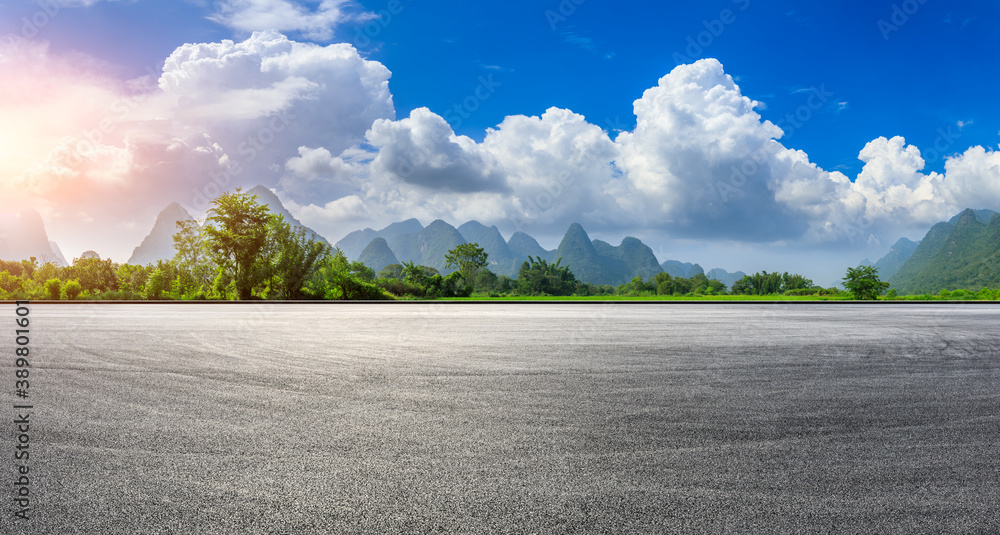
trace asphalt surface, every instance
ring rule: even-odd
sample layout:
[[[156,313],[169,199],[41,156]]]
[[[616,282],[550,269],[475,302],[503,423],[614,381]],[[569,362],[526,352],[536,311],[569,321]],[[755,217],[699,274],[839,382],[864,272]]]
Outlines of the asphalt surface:
[[[781,533],[1000,533],[1000,306],[962,305],[554,304],[509,304],[404,304],[32,306],[31,515],[28,523],[11,517],[14,478],[13,359],[1,360],[5,423],[0,430],[0,481],[5,482],[0,533]]]

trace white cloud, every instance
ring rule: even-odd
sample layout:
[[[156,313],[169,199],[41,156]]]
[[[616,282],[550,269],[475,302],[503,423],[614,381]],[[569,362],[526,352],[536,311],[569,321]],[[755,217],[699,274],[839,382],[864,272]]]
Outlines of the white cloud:
[[[380,149],[372,164],[372,173],[431,190],[441,190],[464,193],[483,191],[506,191],[508,187],[505,174],[492,154],[468,137],[456,135],[446,121],[426,108],[419,108],[412,111],[409,117],[398,121],[376,120],[367,134],[367,141]]]
[[[304,3],[286,0],[223,0],[217,4],[218,13],[208,18],[214,21],[235,29],[247,32],[266,30],[275,30],[281,32],[298,32],[308,39],[318,41],[329,41],[333,36],[334,28],[340,23],[350,18],[343,8],[350,3],[346,0],[322,0],[314,11]]]
[[[214,195],[239,186],[274,185],[283,174],[287,159],[304,156],[299,147],[320,145],[337,154],[361,142],[374,120],[395,116],[388,84],[390,73],[382,64],[364,59],[347,43],[327,46],[293,42],[277,32],[259,32],[244,41],[183,45],[170,55],[156,84],[106,82],[94,65],[55,57],[43,48],[30,49],[29,73],[23,86],[17,79],[0,91],[12,98],[0,107],[0,115],[14,118],[25,113],[9,103],[24,104],[37,95],[28,82],[35,80],[59,81],[60,90],[78,103],[47,98],[36,109],[37,140],[45,141],[31,159],[23,161],[9,174],[17,178],[0,183],[1,188],[32,204],[54,221],[82,211],[95,221],[87,248],[107,247],[101,254],[123,260],[151,225],[156,213],[173,200],[198,210]],[[139,235],[114,235],[106,230],[138,229]],[[49,108],[59,112],[59,120],[43,122]],[[324,194],[344,194],[344,190],[327,189]],[[0,54],[0,64],[9,60],[9,54]],[[79,230],[66,223],[62,230]],[[70,255],[75,247],[64,244]]]

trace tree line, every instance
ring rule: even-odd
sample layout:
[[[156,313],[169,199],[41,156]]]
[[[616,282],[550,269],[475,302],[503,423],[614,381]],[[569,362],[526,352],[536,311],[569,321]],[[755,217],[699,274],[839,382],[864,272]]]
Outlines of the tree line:
[[[623,296],[627,297],[744,295],[825,296],[860,299],[901,298],[877,277],[877,269],[867,265],[848,269],[843,282],[848,291],[821,287],[802,275],[763,271],[742,277],[730,287],[701,273],[685,279],[661,272],[646,279],[639,277],[619,286],[590,284],[577,279],[570,267],[535,256],[523,262],[515,278],[495,274],[488,269],[488,254],[476,243],[464,243],[445,253],[445,266],[456,270],[445,276],[435,268],[407,262],[387,266],[377,273],[361,262],[348,260],[342,251],[308,235],[307,229],[293,226],[258,202],[256,196],[237,190],[215,199],[204,223],[181,221],[173,238],[175,257],[144,266],[121,264],[94,257],[76,258],[70,266],[60,267],[48,262],[40,264],[36,259],[0,262],[0,300],[32,299],[157,300],[343,300],[429,299],[454,297],[555,296]],[[976,293],[960,290],[923,298],[971,299],[998,299],[1000,292],[985,288]]]

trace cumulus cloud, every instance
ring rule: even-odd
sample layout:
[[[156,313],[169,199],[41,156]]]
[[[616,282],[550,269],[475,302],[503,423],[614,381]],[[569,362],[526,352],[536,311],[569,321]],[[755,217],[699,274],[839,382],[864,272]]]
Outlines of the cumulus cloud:
[[[383,64],[363,59],[351,45],[343,43],[325,46],[295,42],[274,31],[256,32],[244,42],[223,41],[219,43],[186,44],[178,48],[167,58],[159,84],[162,104],[169,114],[185,124],[202,126],[227,150],[247,160],[271,153],[286,158],[295,154],[299,146],[323,146],[337,153],[359,142],[377,118],[393,118],[395,113],[388,83],[391,73]],[[268,163],[285,163],[277,160]]]
[[[580,222],[594,234],[664,236],[718,242],[733,241],[855,247],[884,245],[968,207],[1000,209],[1000,154],[977,146],[946,160],[944,174],[924,172],[925,163],[918,148],[897,137],[872,139],[858,153],[865,166],[855,179],[819,168],[804,152],[782,145],[783,129],[760,117],[760,104],[746,97],[717,60],[708,59],[677,67],[635,101],[636,128],[613,137],[574,111],[552,107],[539,116],[510,115],[478,141],[457,134],[443,117],[422,107],[397,121],[388,82],[391,73],[382,64],[362,58],[351,45],[298,43],[273,30],[243,40],[183,45],[169,55],[159,78],[120,83],[102,74],[98,64],[53,57],[44,47],[0,55],[0,74],[18,76],[15,64],[27,69],[24,82],[0,87],[0,114],[5,120],[27,122],[33,112],[45,148],[19,164],[1,187],[43,200],[42,213],[68,235],[76,221],[94,221],[89,233],[117,246],[124,257],[149,227],[156,212],[172,200],[190,206],[236,186],[273,185],[295,215],[333,240],[354,229],[415,217],[426,222],[439,217],[457,224],[474,218],[504,231],[525,230],[537,235],[559,236],[571,222]],[[32,101],[46,89],[31,80],[57,79],[73,99]],[[65,116],[61,122],[45,113],[48,106]],[[71,100],[93,103],[74,110]]]
[[[409,117],[398,121],[377,120],[366,135],[368,143],[381,148],[371,165],[373,173],[413,185],[429,189],[463,193],[482,191],[504,191],[508,190],[505,174],[492,154],[468,137],[456,135],[449,124],[440,116],[424,107],[412,111]]]
[[[297,32],[307,39],[319,41],[329,41],[333,36],[334,28],[340,23],[350,18],[343,8],[351,3],[346,0],[322,0],[314,10],[299,2],[284,0],[223,0],[217,4],[217,13],[208,18],[212,20],[237,30],[249,32],[264,30],[274,30],[282,32]]]
[[[359,143],[376,119],[395,116],[388,84],[390,73],[382,64],[361,58],[353,46],[342,44],[325,46],[294,42],[277,32],[260,32],[239,43],[231,41],[182,45],[166,60],[162,74],[155,81],[150,77],[123,83],[100,75],[99,63],[55,56],[41,46],[18,52],[30,60],[16,62],[25,68],[23,84],[4,85],[5,104],[0,107],[3,118],[40,130],[31,138],[39,145],[30,159],[18,159],[2,189],[31,198],[43,213],[58,218],[86,212],[99,225],[147,229],[158,211],[173,200],[200,211],[215,194],[241,186],[276,184],[290,158],[311,156],[299,152],[299,147],[320,145],[338,154]],[[135,235],[109,237],[105,242],[119,241],[117,256],[126,256]],[[58,80],[60,97],[42,101],[46,86]],[[0,65],[12,64],[11,54],[1,54]],[[325,194],[344,194],[342,190],[326,188]]]
[[[783,129],[760,117],[758,103],[746,97],[717,60],[708,59],[675,68],[635,102],[636,128],[610,139],[605,131],[574,112],[553,107],[540,117],[513,115],[487,132],[482,144],[454,134],[444,119],[427,109],[417,109],[405,120],[377,120],[365,138],[375,156],[353,164],[354,190],[341,202],[301,205],[305,220],[342,224],[353,214],[377,225],[408,217],[448,219],[457,223],[473,218],[505,229],[558,234],[572,221],[614,233],[657,233],[704,240],[839,245],[856,248],[885,246],[904,233],[932,224],[979,200],[1000,208],[999,156],[979,147],[946,161],[947,175],[921,173],[925,165],[919,150],[898,137],[874,139],[858,153],[865,166],[854,182],[841,172],[830,172],[811,162],[806,153],[782,145]],[[334,154],[305,152],[286,167],[295,176],[305,177],[319,168],[334,181],[346,181],[345,168]],[[308,156],[320,156],[310,168]]]

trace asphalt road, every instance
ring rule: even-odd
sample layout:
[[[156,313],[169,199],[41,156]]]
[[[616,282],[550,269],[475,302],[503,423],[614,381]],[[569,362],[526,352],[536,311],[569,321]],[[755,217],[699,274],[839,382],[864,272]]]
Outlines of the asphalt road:
[[[14,473],[13,358],[0,362],[4,421],[0,435],[0,481],[5,482],[0,533],[728,533],[1000,533],[1000,307],[984,305],[915,305],[601,304],[428,304],[32,306],[31,522],[11,518]],[[13,348],[12,334],[0,346]]]

